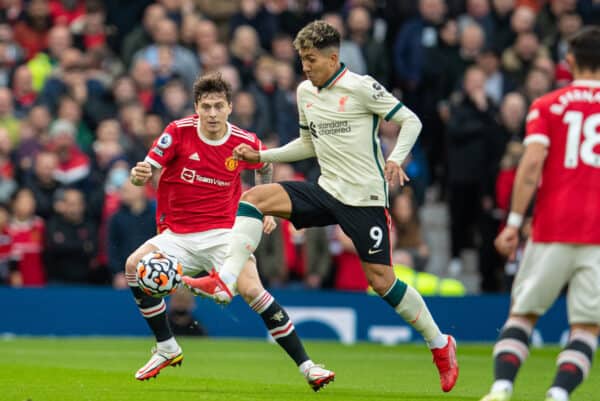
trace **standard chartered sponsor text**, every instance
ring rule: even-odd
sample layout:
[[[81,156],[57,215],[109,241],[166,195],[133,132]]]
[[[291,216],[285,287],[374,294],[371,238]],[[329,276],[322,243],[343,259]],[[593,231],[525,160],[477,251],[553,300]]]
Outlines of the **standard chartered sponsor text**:
[[[317,123],[317,133],[320,135],[337,135],[351,132],[352,130],[351,126],[347,120],[338,120],[334,121],[323,121]]]

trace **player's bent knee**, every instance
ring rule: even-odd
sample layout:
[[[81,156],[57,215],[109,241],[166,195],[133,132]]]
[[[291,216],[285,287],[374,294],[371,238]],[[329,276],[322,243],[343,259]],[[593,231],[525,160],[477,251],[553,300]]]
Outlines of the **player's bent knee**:
[[[135,274],[136,272],[136,267],[138,263],[140,258],[139,257],[136,253],[132,253],[127,259],[125,265],[125,269],[126,273],[131,274]]]
[[[238,280],[238,285],[237,290],[244,300],[248,303],[250,302],[260,295],[264,290],[263,286],[259,283],[253,282],[239,282]]]
[[[250,189],[244,192],[239,200],[250,203],[256,206],[260,202],[261,198],[260,191],[255,188],[250,188]]]

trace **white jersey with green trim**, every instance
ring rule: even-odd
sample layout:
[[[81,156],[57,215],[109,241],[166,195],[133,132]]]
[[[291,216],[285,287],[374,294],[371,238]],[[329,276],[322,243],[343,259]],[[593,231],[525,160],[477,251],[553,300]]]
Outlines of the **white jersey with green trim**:
[[[323,87],[317,87],[307,80],[301,83],[297,90],[297,96],[299,115],[300,135],[312,141],[321,171],[318,183],[326,191],[344,204],[352,206],[388,206],[388,186],[383,173],[385,164],[378,135],[378,130],[381,118],[388,120],[404,105],[372,77],[351,72],[342,64],[340,68],[326,83]]]

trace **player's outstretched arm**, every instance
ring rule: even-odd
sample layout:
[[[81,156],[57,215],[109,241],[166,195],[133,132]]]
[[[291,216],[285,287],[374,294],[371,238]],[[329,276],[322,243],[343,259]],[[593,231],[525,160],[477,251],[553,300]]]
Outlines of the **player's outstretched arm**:
[[[141,161],[136,164],[130,171],[130,179],[133,184],[137,186],[141,186],[145,184],[148,180],[152,178],[152,167],[149,163],[145,161]]]

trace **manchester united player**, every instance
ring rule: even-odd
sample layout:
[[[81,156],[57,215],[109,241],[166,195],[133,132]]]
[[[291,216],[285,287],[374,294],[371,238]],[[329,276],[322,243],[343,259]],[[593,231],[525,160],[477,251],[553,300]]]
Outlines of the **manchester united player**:
[[[160,249],[175,256],[182,263],[185,273],[192,276],[222,265],[229,243],[229,236],[241,194],[240,172],[251,168],[258,172],[257,179],[262,182],[271,182],[271,164],[245,162],[232,159],[232,151],[237,145],[245,144],[256,150],[263,148],[255,134],[240,129],[227,121],[232,110],[230,85],[218,75],[200,77],[194,84],[195,115],[171,122],[160,137],[155,141],[144,161],[132,168],[131,179],[134,184],[143,185],[156,173],[160,173],[158,187],[159,211],[157,226],[165,230],[149,240],[130,255],[126,263],[126,277],[140,311],[156,337],[157,345],[148,363],[138,370],[135,377],[141,381],[155,376],[165,367],[179,364],[183,358],[182,351],[174,338],[167,321],[165,301],[146,295],[138,287],[135,268],[140,258],[152,251]],[[253,257],[247,260],[238,281],[238,291],[251,308],[261,316],[270,334],[296,363],[315,392],[334,379],[335,373],[311,362],[287,313],[261,285]],[[267,234],[275,228],[275,220],[265,217],[263,229]]]
[[[580,384],[589,373],[600,330],[600,214],[598,206],[600,195],[600,38],[600,27],[589,27],[584,29],[571,39],[567,59],[576,80],[566,87],[550,93],[534,101],[528,115],[525,141],[526,150],[518,168],[513,190],[511,211],[505,228],[496,239],[495,244],[499,252],[507,256],[515,252],[524,214],[537,188],[531,240],[527,245],[522,263],[513,284],[511,311],[494,348],[495,381],[490,392],[481,401],[506,401],[510,399],[516,374],[528,355],[529,338],[536,322],[555,301],[564,286],[568,284],[567,304],[570,333],[567,345],[557,357],[557,371],[553,382],[546,395],[546,401],[567,401],[571,392]]]

